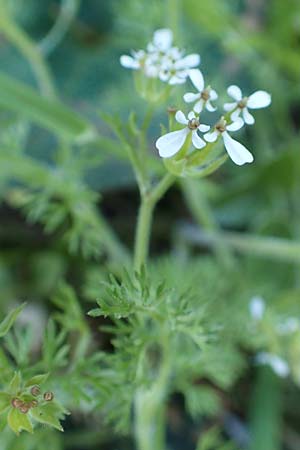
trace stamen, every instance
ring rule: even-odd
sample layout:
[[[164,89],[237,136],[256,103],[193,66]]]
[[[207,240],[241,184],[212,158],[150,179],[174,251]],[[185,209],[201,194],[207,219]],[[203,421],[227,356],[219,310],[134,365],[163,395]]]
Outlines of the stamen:
[[[192,118],[194,119],[189,120],[188,124],[188,128],[191,130],[194,130],[198,128],[200,124],[199,120],[196,118]]]

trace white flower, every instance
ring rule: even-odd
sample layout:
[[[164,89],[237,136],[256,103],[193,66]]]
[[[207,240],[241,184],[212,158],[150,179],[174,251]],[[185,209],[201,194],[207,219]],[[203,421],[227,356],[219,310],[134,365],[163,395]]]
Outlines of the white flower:
[[[126,55],[122,55],[120,58],[120,62],[123,67],[135,70],[141,69],[143,66],[146,59],[146,55],[145,51],[141,50],[137,51],[132,51],[132,56]]]
[[[147,48],[148,52],[166,52],[171,49],[173,38],[173,34],[171,30],[169,29],[159,29],[154,32],[153,37],[153,41],[148,44]]]
[[[120,62],[123,67],[134,70],[143,70],[146,76],[152,78],[157,78],[159,71],[158,62],[154,55],[152,57],[146,54],[146,52],[142,50],[137,51],[131,51],[132,56],[126,55],[122,55],[120,58]]]
[[[200,62],[200,56],[197,54],[193,54],[184,56],[184,52],[176,47],[172,47],[173,35],[172,31],[169,29],[159,29],[154,32],[153,39],[147,46],[147,51],[141,50],[131,52],[131,56],[127,55],[122,55],[120,59],[121,65],[126,68],[143,71],[146,76],[152,78],[160,78],[160,80],[168,83],[171,85],[180,84],[185,82],[191,68],[198,66]]]
[[[267,365],[269,365],[276,374],[281,377],[286,377],[289,375],[290,371],[288,363],[283,359],[277,355],[265,352],[262,352],[257,355],[256,359],[257,363]]]
[[[260,90],[255,92],[248,97],[243,97],[241,90],[237,85],[231,85],[227,90],[228,94],[234,99],[234,102],[224,104],[224,111],[233,111],[230,117],[233,122],[242,114],[244,122],[249,125],[254,124],[255,120],[253,116],[250,113],[248,109],[258,109],[266,107],[270,105],[271,101],[271,95],[264,91]]]
[[[244,124],[243,119],[239,118],[234,122],[227,126],[226,120],[222,117],[215,127],[213,131],[205,134],[204,137],[207,142],[215,142],[221,133],[224,142],[225,148],[229,156],[234,163],[238,165],[242,165],[246,163],[250,163],[254,160],[253,156],[247,149],[247,148],[237,141],[232,138],[228,133],[228,131],[236,131],[240,129]]]
[[[210,103],[218,98],[216,91],[210,88],[205,88],[204,79],[202,74],[199,69],[191,69],[189,72],[189,76],[193,84],[198,91],[198,93],[193,93],[189,92],[184,95],[184,101],[188,103],[192,102],[196,102],[194,106],[194,111],[199,114],[203,109],[204,106],[208,111],[212,112],[217,109]]]
[[[180,84],[185,83],[191,69],[199,65],[200,63],[200,56],[197,54],[192,54],[182,57],[178,58],[174,58],[175,50],[173,48],[173,56],[171,52],[163,61],[161,69],[159,74],[159,78],[163,81],[171,85]]]
[[[194,112],[189,112],[187,119],[182,111],[177,111],[175,117],[178,123],[186,126],[183,129],[176,131],[171,132],[164,135],[159,138],[156,142],[156,146],[159,151],[159,155],[164,158],[169,158],[175,155],[181,149],[184,144],[189,133],[192,133],[192,142],[194,147],[198,149],[204,148],[206,144],[204,140],[200,138],[197,132],[199,129],[202,133],[208,131],[210,127],[208,125],[200,124],[199,119],[196,117]]]
[[[280,323],[278,323],[276,328],[278,332],[280,335],[284,335],[296,332],[298,329],[299,331],[299,321],[297,318],[293,317],[289,317]]]
[[[264,314],[265,310],[265,303],[262,297],[256,296],[254,296],[250,301],[249,306],[249,310],[251,315],[253,319],[257,321],[261,320]]]

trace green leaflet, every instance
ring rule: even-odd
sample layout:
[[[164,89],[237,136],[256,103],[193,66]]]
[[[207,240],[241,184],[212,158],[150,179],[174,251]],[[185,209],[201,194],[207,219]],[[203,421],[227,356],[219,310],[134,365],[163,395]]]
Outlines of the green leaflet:
[[[8,424],[9,426],[17,435],[23,430],[33,433],[33,429],[32,424],[27,414],[22,413],[17,409],[12,408],[10,411],[7,418]]]
[[[23,304],[11,311],[0,324],[0,338],[6,335],[14,323],[17,317],[24,307],[25,305],[25,303],[23,303]]]
[[[8,76],[0,72],[0,89],[1,93],[0,100],[0,106],[4,108],[18,113],[39,125],[53,132],[63,138],[70,140],[75,140],[78,142],[85,142],[91,139],[94,135],[94,131],[91,125],[83,118],[61,103],[56,100],[51,100],[43,97],[37,93],[30,87],[23,83]]]

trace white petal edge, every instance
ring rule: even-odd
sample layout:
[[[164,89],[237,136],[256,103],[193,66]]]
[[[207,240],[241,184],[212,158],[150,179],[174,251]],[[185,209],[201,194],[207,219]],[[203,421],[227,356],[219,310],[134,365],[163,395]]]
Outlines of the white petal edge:
[[[258,321],[262,319],[266,308],[264,299],[262,297],[258,296],[255,296],[251,298],[249,305],[249,310],[251,315],[254,320]]]
[[[209,92],[210,96],[210,100],[213,101],[214,101],[218,99],[218,95],[217,93],[214,89],[210,89],[210,94]]]
[[[188,119],[191,120],[195,118],[196,116],[195,117],[195,112],[194,111],[190,111],[188,114]]]
[[[229,131],[237,131],[243,127],[244,123],[244,121],[239,117],[237,117],[237,118],[234,122],[229,125],[226,126],[226,129]]]
[[[200,70],[198,69],[191,69],[189,72],[189,76],[192,82],[196,89],[201,93],[204,88],[204,79],[202,74]]]
[[[238,107],[235,111],[234,110],[230,116],[231,120],[234,122],[239,121],[240,117],[241,109],[239,108]],[[232,131],[236,131],[234,130],[229,130]]]
[[[204,103],[204,100],[201,98],[194,106],[194,111],[198,114],[200,114],[202,112]]]
[[[205,107],[207,111],[212,112],[213,112],[217,110],[217,108],[213,106],[209,100],[206,103]]]
[[[199,65],[200,63],[200,56],[197,54],[190,54],[179,60],[174,65],[176,69],[190,69]]]
[[[234,85],[232,85],[228,87],[227,91],[228,95],[232,97],[234,100],[238,101],[242,100],[242,94],[241,90],[238,86]]]
[[[159,50],[166,51],[170,48],[173,40],[173,34],[171,30],[169,29],[159,29],[154,32],[153,38],[153,42],[154,44]]]
[[[202,139],[200,137],[197,132],[197,130],[194,130],[192,133],[192,141],[193,145],[195,148],[200,149],[206,146],[206,142]]]
[[[208,132],[208,131],[210,128],[210,126],[205,124],[200,124],[199,129],[202,133],[204,133]]]
[[[232,102],[228,103],[225,103],[223,107],[224,110],[227,111],[231,111],[237,107],[237,102]]]
[[[247,125],[253,125],[255,122],[255,120],[252,114],[251,115],[247,108],[246,106],[242,111],[242,115],[244,120]]]
[[[219,134],[218,130],[214,130],[214,131],[207,133],[204,135],[204,139],[208,142],[215,142],[217,139],[220,133]]]
[[[284,378],[288,376],[290,372],[289,366],[287,362],[283,359],[277,355],[265,352],[262,352],[257,355],[256,359],[259,364],[265,364],[270,365],[270,366],[277,375]]]
[[[139,69],[140,67],[140,66],[139,62],[135,60],[135,59],[130,56],[126,55],[122,55],[120,58],[120,63],[124,68],[135,69]]]
[[[164,158],[169,158],[175,155],[182,147],[186,139],[186,137],[189,131],[188,128],[184,128],[184,129],[168,133],[160,137],[156,142],[156,146],[159,152],[159,155]]]
[[[225,131],[222,135],[223,137],[225,147],[228,154],[230,158],[235,164],[240,166],[245,164],[246,163],[250,163],[254,160],[253,156],[246,147],[245,148],[242,144],[235,140]]]
[[[185,115],[181,110],[178,110],[175,115],[175,118],[177,122],[181,124],[186,125],[188,124],[188,120]]]
[[[173,76],[168,80],[168,84],[171,85],[173,85],[182,84],[186,82],[186,77],[182,77],[175,75]]]
[[[184,94],[183,98],[186,103],[190,103],[195,101],[199,99],[200,95],[199,93],[193,93],[187,92],[189,93]]]
[[[265,91],[257,91],[248,97],[247,106],[252,109],[257,109],[266,107],[270,105],[271,101],[271,95]]]

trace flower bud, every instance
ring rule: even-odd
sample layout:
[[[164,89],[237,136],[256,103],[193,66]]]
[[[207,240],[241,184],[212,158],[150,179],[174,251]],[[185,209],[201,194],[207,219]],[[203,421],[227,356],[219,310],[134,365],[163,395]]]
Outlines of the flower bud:
[[[35,385],[37,386],[33,386],[30,391],[33,396],[38,396],[40,394],[40,390],[39,386]]]
[[[17,398],[13,398],[11,402],[12,407],[14,408],[18,408],[23,404],[22,400],[21,400]]]
[[[54,397],[54,394],[52,392],[48,391],[49,392],[45,392],[43,396],[44,400],[48,401],[52,401]]]
[[[22,403],[18,408],[21,413],[26,414],[29,410],[30,408],[29,403],[22,402]]]
[[[32,400],[29,404],[30,408],[33,408],[38,406],[38,401],[36,400]]]

